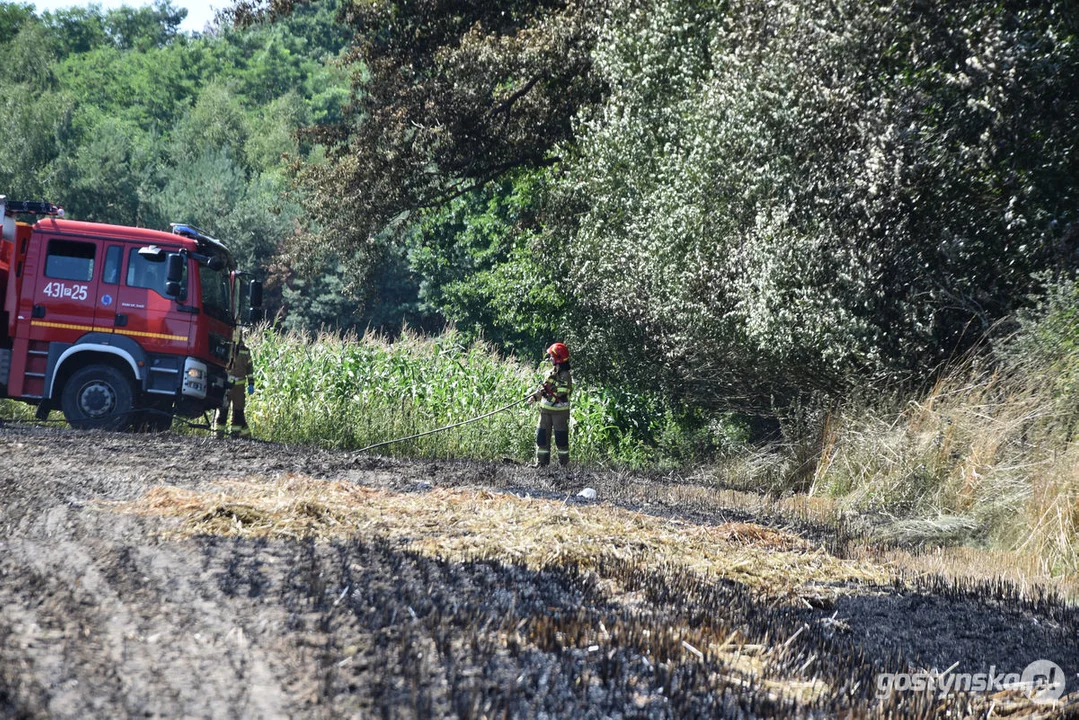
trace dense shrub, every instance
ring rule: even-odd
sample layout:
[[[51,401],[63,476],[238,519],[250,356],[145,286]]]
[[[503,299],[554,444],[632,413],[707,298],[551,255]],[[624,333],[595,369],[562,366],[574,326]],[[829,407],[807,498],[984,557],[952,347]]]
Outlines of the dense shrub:
[[[571,261],[570,293],[579,304],[576,332],[602,366],[641,379],[639,352],[644,345],[657,362],[642,373],[698,403],[770,406],[808,388],[834,394],[867,377],[922,378],[1021,304],[1036,286],[1031,273],[1073,265],[1078,167],[1072,120],[1079,109],[1079,63],[1075,13],[1055,4],[1028,2],[915,3],[884,0],[692,3],[613,2],[595,54],[596,68],[612,91],[604,107],[583,120],[563,193],[587,203],[577,234],[564,244]]]

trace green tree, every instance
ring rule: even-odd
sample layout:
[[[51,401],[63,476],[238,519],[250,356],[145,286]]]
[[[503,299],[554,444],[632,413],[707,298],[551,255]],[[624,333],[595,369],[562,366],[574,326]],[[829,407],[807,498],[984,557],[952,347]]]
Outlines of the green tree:
[[[580,341],[589,347],[598,372],[664,382],[667,390],[706,404],[736,403],[765,408],[810,388],[832,393],[869,376],[920,378],[1017,307],[1032,288],[1031,272],[1075,262],[1062,240],[1076,213],[1077,168],[1070,120],[1079,108],[1076,16],[1037,2],[971,2],[963,6],[815,0],[773,4],[741,2],[693,4],[657,0],[613,3],[595,55],[597,71],[612,90],[606,105],[581,123],[575,164],[564,176],[562,198],[583,207],[577,231],[564,235]],[[655,372],[639,373],[641,347],[657,359]]]
[[[21,28],[28,20],[35,22],[34,5],[27,3],[0,2],[0,46],[10,43],[15,37]]]
[[[173,126],[170,138],[170,154],[176,163],[190,162],[214,151],[224,151],[235,161],[243,161],[245,157],[244,149],[248,139],[248,119],[239,97],[224,83],[215,81],[206,86],[199,94],[194,106]]]
[[[142,131],[114,117],[103,116],[89,130],[89,140],[81,143],[66,143],[67,151],[61,154],[53,164],[48,190],[49,197],[62,199],[65,209],[71,216],[84,220],[131,225],[139,225],[143,219],[141,193],[147,167],[151,164],[149,140]]]
[[[63,58],[73,54],[86,53],[109,43],[100,6],[76,7],[44,12],[40,19],[57,43],[60,57]]]
[[[417,307],[417,296],[399,292],[418,265],[436,263],[452,242],[445,234],[471,206],[483,213],[473,192],[520,171],[557,164],[556,144],[572,137],[572,120],[578,109],[603,95],[589,71],[594,26],[588,20],[598,15],[602,2],[549,0],[491,4],[413,0],[342,5],[338,16],[353,42],[345,56],[352,74],[352,100],[346,104],[339,83],[318,94],[312,87],[311,119],[318,124],[304,134],[307,140],[326,149],[297,168],[310,218],[292,271],[308,279],[336,257],[347,257],[358,275],[350,280],[361,288],[366,320],[408,317],[430,322]],[[536,289],[516,287],[522,279],[539,285],[531,258],[531,241],[510,239],[499,257],[477,258],[485,273],[482,282],[469,289],[468,271],[427,281],[427,311],[455,312],[453,319],[501,338],[519,340],[537,328]],[[244,24],[268,17],[281,25],[310,23],[303,2],[238,3],[233,14]],[[428,213],[444,210],[456,198],[463,198],[449,216],[437,216],[420,234],[412,233]],[[410,272],[402,265],[400,243],[407,236],[424,238],[411,246]],[[480,309],[485,302],[496,302],[498,308]]]
[[[357,310],[361,305],[358,299],[351,297],[347,291],[347,279],[328,262],[323,273],[306,277],[293,278],[282,287],[283,304],[287,310],[280,325],[286,329],[316,333],[321,330],[337,330],[347,328],[358,320]]]
[[[27,85],[10,85],[0,99],[0,187],[8,197],[20,199],[36,199],[45,197],[50,168],[57,157],[63,140],[70,131],[72,108],[70,101],[61,94],[51,91],[41,92],[37,89]]]
[[[57,66],[56,71],[61,87],[82,106],[92,106],[103,112],[136,124],[144,130],[164,134],[189,107],[207,80],[207,66],[212,60],[201,42],[191,47],[178,41],[166,47],[142,51],[123,50],[108,44],[88,52],[66,56]]]
[[[261,172],[285,172],[283,164],[289,158],[300,158],[301,150],[297,129],[307,124],[308,108],[302,97],[298,93],[290,91],[248,115],[247,122],[250,129],[244,144],[243,153],[249,167]]]
[[[295,209],[282,209],[275,184],[257,177],[249,180],[241,165],[233,159],[227,148],[212,148],[195,157],[188,157],[166,172],[167,179],[161,192],[148,199],[147,212],[150,226],[165,228],[174,221],[195,225],[227,244],[234,253],[241,268],[254,269],[267,265],[281,240],[288,235]]]
[[[57,84],[54,66],[56,59],[56,44],[46,27],[35,21],[21,23],[12,37],[12,42],[0,43],[0,76],[8,86],[12,84],[24,84],[43,89],[55,89]]]
[[[542,172],[523,173],[459,197],[442,210],[431,214],[415,229],[408,240],[410,268],[420,277],[419,297],[428,308],[453,321],[457,329],[472,339],[482,337],[505,349],[529,356],[558,330],[565,312],[565,300],[553,275],[552,261],[540,252],[538,212],[542,209],[546,190]]]
[[[311,208],[320,225],[319,241],[346,248],[368,243],[388,228],[403,229],[400,220],[409,213],[441,206],[450,199],[521,168],[542,167],[556,161],[551,148],[572,136],[572,119],[580,106],[596,101],[602,89],[590,81],[593,6],[589,2],[528,1],[494,4],[450,2],[446,0],[411,0],[407,2],[383,1],[346,6],[341,17],[355,32],[356,42],[350,53],[356,90],[340,124],[319,127],[313,137],[327,146],[330,162],[307,166],[300,179],[311,189]]]
[[[125,5],[107,12],[104,17],[104,26],[106,35],[118,48],[146,50],[167,46],[177,35],[180,26],[188,13],[187,9],[173,7],[171,0],[155,0],[154,5],[147,7],[133,8]]]

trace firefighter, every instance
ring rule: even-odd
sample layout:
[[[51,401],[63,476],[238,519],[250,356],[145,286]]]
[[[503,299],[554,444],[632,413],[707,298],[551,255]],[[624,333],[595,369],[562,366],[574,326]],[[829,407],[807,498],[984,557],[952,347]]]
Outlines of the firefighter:
[[[556,447],[559,465],[566,466],[569,461],[569,431],[570,397],[572,390],[572,383],[569,360],[569,350],[563,342],[556,342],[547,349],[546,357],[553,365],[547,373],[542,386],[529,398],[529,403],[540,402],[539,421],[536,433],[536,467],[547,467],[550,463],[552,438]]]
[[[253,395],[255,391],[253,376],[253,368],[250,351],[240,335],[234,346],[227,369],[228,374],[225,394],[216,415],[214,436],[221,439],[229,431],[228,418],[230,403],[232,408],[231,437],[248,438],[250,434],[245,415],[245,385],[247,394]]]

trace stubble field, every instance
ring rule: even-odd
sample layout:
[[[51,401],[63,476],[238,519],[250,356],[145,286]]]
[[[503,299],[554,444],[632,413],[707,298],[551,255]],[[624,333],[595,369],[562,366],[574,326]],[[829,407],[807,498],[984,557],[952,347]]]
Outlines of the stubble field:
[[[303,447],[185,436],[90,433],[13,424],[0,428],[0,717],[777,717],[1063,716],[1079,709],[1079,610],[1038,587],[1019,588],[974,567],[958,580],[907,569],[885,550],[866,547],[843,528],[781,505],[689,478],[584,471],[541,471],[510,464],[399,460]],[[1059,702],[1033,702],[1021,688],[955,693],[884,692],[889,673],[1016,674],[1043,658],[1066,673],[1068,694]],[[585,486],[596,490],[595,500],[577,495]]]

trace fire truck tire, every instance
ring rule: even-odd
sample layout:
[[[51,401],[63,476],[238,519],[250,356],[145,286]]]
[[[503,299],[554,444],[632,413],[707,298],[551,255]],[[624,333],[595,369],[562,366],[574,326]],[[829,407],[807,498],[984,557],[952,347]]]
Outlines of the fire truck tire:
[[[72,427],[83,429],[123,430],[131,425],[135,416],[133,403],[134,391],[132,384],[125,373],[110,365],[98,364],[84,367],[74,372],[64,385],[61,398],[61,407],[66,419]]]

